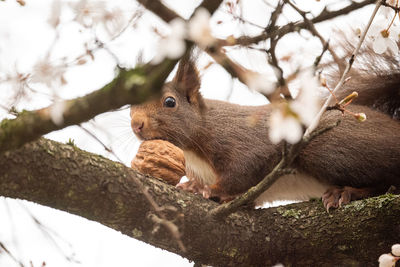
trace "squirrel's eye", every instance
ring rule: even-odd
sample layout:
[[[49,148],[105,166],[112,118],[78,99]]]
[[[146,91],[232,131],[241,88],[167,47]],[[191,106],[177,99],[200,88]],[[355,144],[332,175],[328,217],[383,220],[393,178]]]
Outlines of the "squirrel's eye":
[[[172,97],[168,97],[164,100],[164,104],[163,104],[165,107],[172,108],[176,106],[176,102],[174,98]]]

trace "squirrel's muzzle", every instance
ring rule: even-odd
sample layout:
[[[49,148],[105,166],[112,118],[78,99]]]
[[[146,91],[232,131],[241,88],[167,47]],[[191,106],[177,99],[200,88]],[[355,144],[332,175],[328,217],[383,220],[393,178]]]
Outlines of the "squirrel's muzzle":
[[[147,124],[148,119],[146,115],[142,112],[132,112],[131,115],[131,127],[134,133],[136,134],[140,134],[144,129],[148,123]]]

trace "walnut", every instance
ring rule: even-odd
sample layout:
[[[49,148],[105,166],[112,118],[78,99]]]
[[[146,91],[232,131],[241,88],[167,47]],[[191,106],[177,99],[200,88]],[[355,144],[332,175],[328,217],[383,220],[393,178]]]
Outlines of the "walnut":
[[[169,184],[174,185],[178,184],[182,176],[185,176],[185,161],[183,152],[181,149],[166,141],[160,140],[151,140],[149,141],[144,141],[140,146],[135,158],[131,161],[131,167],[139,171],[139,172],[163,179]]]

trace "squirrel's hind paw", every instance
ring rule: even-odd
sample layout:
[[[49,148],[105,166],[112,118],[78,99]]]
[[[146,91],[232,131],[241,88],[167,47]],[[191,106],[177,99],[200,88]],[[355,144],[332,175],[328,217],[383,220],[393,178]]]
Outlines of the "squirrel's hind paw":
[[[374,195],[373,192],[376,191],[371,188],[356,188],[347,186],[343,187],[337,187],[335,186],[330,188],[323,194],[322,199],[323,204],[328,213],[330,208],[334,208],[335,209],[347,204],[354,200],[357,200],[369,197]]]

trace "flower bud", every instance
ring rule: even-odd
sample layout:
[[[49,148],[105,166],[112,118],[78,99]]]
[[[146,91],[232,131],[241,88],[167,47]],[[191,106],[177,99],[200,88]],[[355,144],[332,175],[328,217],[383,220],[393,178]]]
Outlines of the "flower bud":
[[[327,86],[327,82],[325,77],[321,76],[320,78],[320,82],[322,86],[326,87]]]
[[[362,122],[366,120],[367,118],[365,113],[358,113],[354,114],[355,118],[359,121]]]
[[[354,92],[352,93],[344,98],[344,99],[339,102],[339,105],[343,105],[348,103],[350,102],[357,97],[358,97],[358,93],[356,92]]]

